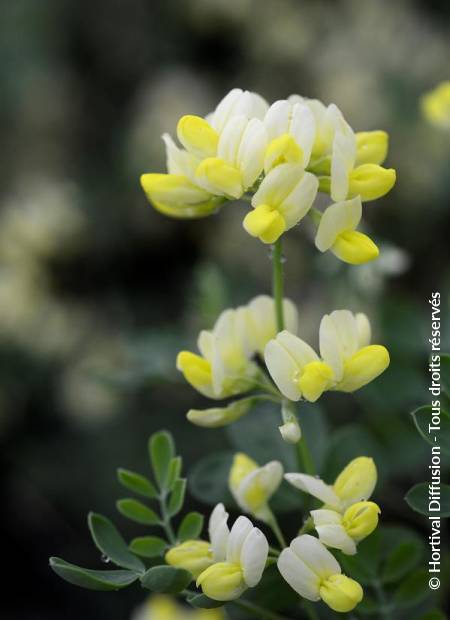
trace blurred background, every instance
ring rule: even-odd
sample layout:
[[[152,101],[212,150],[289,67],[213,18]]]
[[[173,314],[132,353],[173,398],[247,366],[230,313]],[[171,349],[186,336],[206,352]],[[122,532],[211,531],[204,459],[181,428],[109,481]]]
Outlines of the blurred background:
[[[337,103],[355,129],[387,129],[392,140],[387,164],[398,169],[398,183],[389,196],[365,207],[365,222],[383,252],[376,264],[353,268],[315,250],[307,223],[289,232],[285,241],[287,293],[299,306],[302,335],[314,345],[321,314],[342,307],[369,312],[378,340],[391,350],[392,366],[378,381],[353,396],[330,394],[317,407],[321,434],[332,438],[320,464],[324,475],[333,476],[348,459],[362,452],[376,456],[382,478],[377,494],[383,507],[383,521],[409,526],[426,540],[427,520],[412,512],[402,500],[407,488],[427,477],[429,452],[413,426],[409,411],[429,401],[427,363],[430,317],[428,300],[432,290],[440,290],[448,316],[448,215],[450,204],[450,133],[431,125],[420,115],[419,96],[450,76],[450,8],[447,2],[414,1],[176,0],[92,0],[88,4],[66,0],[2,0],[0,26],[0,123],[2,139],[0,175],[0,462],[3,548],[7,551],[9,580],[21,583],[21,593],[6,587],[0,601],[1,616],[12,620],[129,618],[145,596],[136,586],[114,596],[77,589],[59,580],[48,568],[48,555],[57,555],[84,566],[101,567],[99,555],[87,535],[86,513],[92,509],[114,518],[128,538],[143,533],[116,513],[115,500],[122,494],[114,474],[117,466],[143,471],[147,470],[146,436],[162,427],[172,430],[191,480],[189,506],[207,513],[219,490],[204,479],[213,464],[222,468],[239,439],[239,430],[203,431],[186,423],[185,411],[207,403],[178,377],[173,363],[178,349],[193,347],[198,329],[210,327],[223,307],[247,302],[255,294],[270,292],[270,264],[266,246],[248,237],[241,226],[245,205],[226,206],[217,216],[194,222],[172,221],[150,209],[138,184],[141,172],[164,171],[163,131],[174,133],[178,117],[187,113],[205,115],[233,87],[255,90],[271,101],[296,93]],[[284,525],[294,529],[298,515],[286,512]],[[253,434],[251,413],[245,431]],[[253,457],[262,451],[254,440]],[[447,321],[446,348],[450,350]]]

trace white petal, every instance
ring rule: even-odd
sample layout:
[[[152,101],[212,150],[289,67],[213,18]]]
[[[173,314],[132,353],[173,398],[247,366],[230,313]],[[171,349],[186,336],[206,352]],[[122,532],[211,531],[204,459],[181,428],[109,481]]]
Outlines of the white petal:
[[[323,480],[310,475],[299,473],[287,473],[284,478],[295,487],[311,495],[328,505],[335,507],[340,507],[340,501],[338,497],[334,492],[331,486],[326,484]]]
[[[294,359],[288,352],[277,340],[273,339],[267,343],[264,352],[264,357],[266,365],[272,378],[279,389],[287,398],[294,401],[298,401],[301,397],[301,393],[296,381],[296,377],[299,371],[299,369]]]
[[[206,330],[202,330],[198,336],[197,345],[200,352],[203,357],[209,361],[211,361],[212,357],[213,348],[213,337],[212,332]]]
[[[245,582],[249,587],[253,587],[257,585],[261,579],[266,563],[269,548],[267,540],[264,534],[257,528],[253,528],[246,538],[241,551],[240,562],[243,572]]]
[[[319,525],[340,524],[342,523],[342,515],[334,510],[324,509],[319,509],[310,511],[315,526]]]
[[[334,323],[341,353],[344,360],[348,358],[359,350],[358,341],[359,337],[356,319],[354,314],[348,310],[335,310],[329,315],[332,322]]]
[[[292,119],[290,125],[290,133],[303,150],[303,167],[307,166],[309,162],[313,145],[315,140],[316,132],[316,122],[313,113],[307,105],[299,103],[293,105],[292,114]]]
[[[339,234],[348,231],[352,231],[356,229],[362,217],[362,206],[360,196],[350,200],[337,203],[330,206],[325,210],[320,221],[315,240],[316,246],[322,253],[329,249],[335,242]]]
[[[321,579],[325,579],[333,575],[341,573],[340,565],[334,557],[318,539],[311,535],[305,534],[294,539],[290,544],[290,548],[295,554],[301,560]]]
[[[224,507],[221,503],[216,506],[211,514],[209,521],[209,535],[214,561],[224,561],[226,556],[226,552],[229,535],[229,529],[227,525],[227,521],[229,516]]]
[[[280,100],[273,103],[268,110],[264,119],[264,124],[267,130],[269,140],[273,140],[283,134],[288,133],[289,129],[289,119],[292,106],[287,100]]]
[[[166,133],[162,137],[166,147],[166,161],[167,169],[170,174],[182,175],[188,177],[191,181],[195,181],[195,171],[200,161],[197,157],[185,150],[178,147],[173,140],[170,135]]]
[[[321,321],[319,331],[320,353],[325,362],[331,366],[333,370],[335,380],[340,381],[343,376],[343,360],[339,344],[339,340],[335,325],[329,315],[325,315]]]
[[[348,194],[349,180],[349,174],[354,165],[356,156],[356,139],[354,134],[349,126],[345,123],[345,129],[336,131],[333,142],[332,158],[331,163],[331,196],[334,201],[341,201],[346,199]]]
[[[328,525],[316,526],[316,530],[318,534],[320,541],[325,545],[332,548],[342,550],[347,555],[353,555],[356,553],[357,549],[355,541],[347,534],[342,524],[330,524]]]
[[[252,206],[256,207],[260,205],[265,204],[275,207],[279,207],[294,189],[304,175],[304,171],[301,165],[295,164],[281,164],[272,169],[265,177],[252,199]]]
[[[253,525],[249,519],[244,516],[240,516],[235,522],[231,530],[228,540],[226,556],[226,561],[233,563],[239,563],[242,549],[245,540],[253,528]]]
[[[319,360],[319,358],[313,348],[297,336],[285,330],[284,330],[277,335],[277,342],[282,345],[294,359],[300,369],[307,364]]]
[[[316,197],[319,185],[318,180],[315,175],[305,172],[302,177],[293,190],[284,200],[281,205],[280,209],[284,216],[286,221],[287,229],[291,228],[297,224],[308,212],[312,205]]]
[[[226,123],[233,114],[233,110],[243,93],[242,89],[236,88],[230,91],[219,103],[213,113],[212,112],[210,123],[217,131],[221,132]]]
[[[298,330],[298,312],[296,307],[292,301],[288,299],[284,299],[283,303],[283,307],[285,323],[286,330],[291,333],[295,335]]]
[[[319,577],[301,560],[297,556],[290,548],[285,548],[280,555],[277,564],[279,570],[282,576],[289,585],[301,596],[311,601],[317,601],[320,597],[319,595],[320,581]]]
[[[255,118],[249,121],[243,133],[237,155],[237,167],[241,172],[243,185],[245,189],[250,188],[255,182],[263,170],[265,152],[267,144],[267,135],[263,122]]]
[[[226,124],[220,136],[217,149],[217,157],[224,160],[229,164],[233,166],[237,166],[237,160],[240,143],[249,120],[243,115],[239,115],[231,118]]]
[[[358,349],[362,348],[369,345],[371,341],[371,328],[369,320],[367,316],[363,313],[357,313],[355,316],[357,328],[358,338]]]

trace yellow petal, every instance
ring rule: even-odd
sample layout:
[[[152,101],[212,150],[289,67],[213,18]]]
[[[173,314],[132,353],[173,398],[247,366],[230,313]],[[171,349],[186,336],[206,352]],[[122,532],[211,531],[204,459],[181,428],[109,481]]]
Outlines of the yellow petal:
[[[244,228],[251,236],[260,238],[264,243],[274,243],[283,233],[286,229],[286,224],[284,219],[278,210],[272,208],[268,205],[260,205],[252,211],[248,213],[244,219],[243,224]]]
[[[177,369],[181,371],[186,379],[193,387],[202,392],[211,386],[212,382],[212,371],[210,362],[198,355],[187,351],[183,351],[178,354],[176,363]]]
[[[360,501],[369,499],[375,487],[377,479],[377,470],[373,459],[369,457],[359,457],[352,460],[337,477],[333,486],[333,490],[340,499],[345,507]]]
[[[201,586],[205,595],[214,600],[223,601],[229,601],[238,598],[246,588],[241,567],[240,565],[227,562],[221,562],[212,565],[200,574],[197,580],[197,587]]]
[[[388,135],[385,131],[377,130],[376,131],[360,132],[356,133],[357,151],[357,164],[359,165],[369,163],[381,165],[386,158],[388,150]]]
[[[286,133],[276,138],[269,143],[265,154],[264,167],[266,174],[275,166],[285,163],[302,163],[303,159],[303,151],[294,139],[292,135]]]
[[[206,569],[213,564],[213,560],[211,550],[211,543],[200,540],[189,540],[172,548],[166,553],[165,558],[166,563],[172,566],[185,569],[191,573],[195,579]]]
[[[187,150],[202,158],[209,157],[213,157],[216,153],[219,139],[219,135],[206,120],[198,116],[190,115],[186,115],[181,118],[177,127],[177,134],[180,141]]]
[[[387,169],[375,164],[367,163],[357,167],[350,172],[349,179],[349,196],[360,196],[362,201],[369,201],[377,199],[387,194],[392,188],[396,181],[396,173],[394,169]]]
[[[238,169],[219,158],[215,157],[209,157],[201,162],[196,170],[196,178],[201,185],[214,194],[229,196],[236,199],[243,195],[242,175]]]
[[[305,365],[298,381],[298,384],[302,394],[307,401],[314,402],[322,395],[322,393],[332,385],[333,371],[331,367],[324,362],[314,361]]]
[[[330,608],[337,612],[344,613],[351,611],[363,599],[363,590],[359,583],[341,574],[336,574],[328,578],[321,586],[319,592],[322,599]]]
[[[342,523],[348,535],[358,542],[370,535],[377,527],[379,518],[378,516],[381,511],[379,507],[376,503],[367,501],[361,501],[350,506],[344,513]]]
[[[379,254],[379,250],[375,243],[366,235],[360,232],[354,230],[352,231],[346,231],[338,235],[330,250],[341,260],[347,263],[355,265],[367,263],[377,258]]]
[[[389,365],[390,360],[388,351],[384,346],[378,345],[369,345],[359,350],[344,362],[344,373],[342,381],[336,387],[337,391],[350,392],[356,391],[373,380],[381,374]]]
[[[243,479],[258,468],[258,464],[252,459],[247,455],[243,453],[237,453],[234,457],[232,465],[229,476],[229,486],[236,491]]]

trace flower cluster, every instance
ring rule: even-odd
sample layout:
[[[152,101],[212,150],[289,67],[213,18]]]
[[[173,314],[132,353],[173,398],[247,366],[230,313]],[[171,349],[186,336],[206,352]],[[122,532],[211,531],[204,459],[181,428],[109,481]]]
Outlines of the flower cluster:
[[[315,243],[320,252],[330,251],[346,263],[359,264],[375,259],[379,252],[374,242],[357,229],[362,217],[362,204],[386,195],[396,182],[395,171],[381,166],[387,156],[389,136],[383,131],[354,132],[335,104],[325,105],[318,100],[294,95],[269,105],[260,95],[236,88],[230,91],[207,118],[191,115],[184,116],[178,121],[177,136],[181,147],[167,134],[163,135],[167,157],[167,174],[143,174],[141,184],[150,201],[158,211],[175,218],[197,218],[212,214],[229,201],[244,199],[251,203],[251,209],[244,218],[243,225],[248,233],[266,243],[275,243],[284,232],[297,225],[309,212],[317,228]],[[319,191],[329,195],[333,202],[323,212],[312,206]]]

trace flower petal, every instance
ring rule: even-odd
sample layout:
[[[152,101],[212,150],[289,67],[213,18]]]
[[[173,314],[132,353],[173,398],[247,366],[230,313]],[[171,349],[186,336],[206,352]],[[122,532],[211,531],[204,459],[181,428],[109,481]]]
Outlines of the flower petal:
[[[243,572],[245,582],[249,587],[253,587],[257,585],[261,579],[266,563],[269,548],[267,540],[264,534],[257,528],[253,528],[246,538],[241,551],[240,562]]]
[[[327,578],[333,575],[341,573],[340,565],[334,557],[318,539],[311,535],[305,534],[294,539],[290,544],[290,548],[295,554],[301,560],[322,580]]]
[[[301,596],[311,601],[315,601],[319,600],[320,578],[289,548],[285,548],[280,555],[277,564],[279,570],[282,576],[289,585]]]
[[[332,487],[319,478],[307,474],[297,473],[285,473],[285,479],[296,488],[309,494],[328,505],[335,507],[340,507],[340,500],[336,493],[333,491]]]

